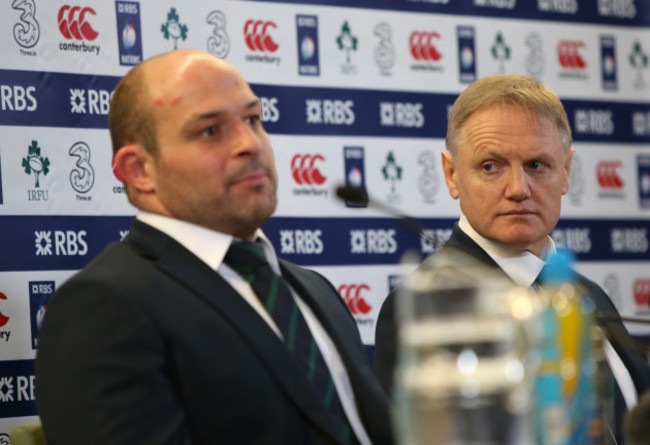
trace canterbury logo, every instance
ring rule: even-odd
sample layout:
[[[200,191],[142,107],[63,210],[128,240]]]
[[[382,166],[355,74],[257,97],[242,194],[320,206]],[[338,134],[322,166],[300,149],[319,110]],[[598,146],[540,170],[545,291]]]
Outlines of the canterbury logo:
[[[268,33],[270,28],[276,29],[277,27],[275,23],[271,21],[264,21],[260,20],[256,21],[251,19],[246,22],[244,26],[244,33],[246,45],[253,51],[271,52],[275,52],[279,46]]]
[[[581,56],[578,50],[586,45],[580,41],[571,41],[563,40],[558,43],[557,50],[559,63],[563,68],[580,69],[584,69],[587,65],[585,61]]]
[[[66,5],[59,10],[58,17],[58,22],[60,31],[65,38],[70,39],[94,41],[97,38],[98,34],[86,20],[86,14],[96,15],[95,11],[89,7],[82,8],[78,6],[73,7]]]
[[[633,286],[634,297],[637,304],[642,306],[646,306],[649,304],[650,296],[650,279],[637,279]]]
[[[297,154],[292,158],[291,165],[292,174],[296,183],[303,185],[321,185],[326,181],[326,177],[321,174],[321,173],[315,165],[317,161],[324,161],[325,159],[321,154],[313,155],[303,155]]]
[[[433,39],[440,39],[440,34],[436,32],[413,31],[410,36],[409,43],[411,53],[416,60],[434,61],[438,61],[441,59],[442,55],[433,44]]]
[[[364,291],[370,290],[369,286],[365,284],[358,285],[354,284],[348,285],[339,285],[337,290],[345,301],[352,314],[357,315],[361,314],[362,315],[366,314],[372,310],[361,294]]]
[[[6,316],[0,312],[0,327],[2,327],[5,325],[6,325],[10,318]],[[0,293],[0,300],[7,300],[7,299],[6,295],[1,292]]]
[[[620,161],[600,161],[597,166],[597,177],[599,185],[604,188],[616,188],[618,189],[623,187],[623,182],[619,175],[617,170],[623,165]]]

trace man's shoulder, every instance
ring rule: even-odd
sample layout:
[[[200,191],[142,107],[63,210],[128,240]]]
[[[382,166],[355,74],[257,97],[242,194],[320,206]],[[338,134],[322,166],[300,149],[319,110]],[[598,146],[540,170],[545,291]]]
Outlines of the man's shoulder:
[[[75,273],[61,286],[60,291],[70,288],[80,288],[109,289],[124,288],[139,283],[152,269],[152,261],[139,253],[129,245],[122,242],[113,242],[108,245],[84,267]]]

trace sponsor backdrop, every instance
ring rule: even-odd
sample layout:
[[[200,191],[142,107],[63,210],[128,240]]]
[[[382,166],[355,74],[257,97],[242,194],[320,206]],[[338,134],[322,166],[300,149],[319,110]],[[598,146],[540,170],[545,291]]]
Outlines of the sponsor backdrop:
[[[376,316],[384,298],[410,267],[398,265],[407,249],[427,256],[442,245],[459,213],[459,205],[448,196],[440,166],[448,110],[458,93],[478,77],[506,71],[527,73],[549,84],[564,100],[574,132],[576,149],[570,190],[563,203],[563,218],[553,234],[558,243],[576,251],[581,271],[607,289],[623,316],[648,317],[650,284],[649,222],[650,202],[650,4],[644,0],[320,0],[182,2],[175,0],[120,1],[12,0],[0,5],[0,278],[0,443],[7,443],[11,426],[35,419],[33,361],[38,343],[38,327],[52,292],[110,243],[125,237],[134,212],[111,168],[111,150],[106,118],[111,94],[120,77],[144,58],[176,48],[201,48],[234,64],[250,82],[263,103],[263,120],[274,145],[280,178],[278,211],[265,229],[281,256],[320,271],[334,283],[354,315],[364,342],[372,349]],[[422,238],[381,208],[336,200],[334,191],[341,183],[365,188],[373,199],[419,219],[428,236]],[[649,332],[642,324],[627,325],[640,338]]]

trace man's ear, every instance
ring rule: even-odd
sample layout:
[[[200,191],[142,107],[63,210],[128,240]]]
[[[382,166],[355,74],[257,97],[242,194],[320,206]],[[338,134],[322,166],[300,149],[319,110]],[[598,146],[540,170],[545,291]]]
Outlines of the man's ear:
[[[152,175],[153,156],[146,151],[142,145],[134,143],[121,147],[114,156],[113,161],[113,168],[115,172],[129,187],[142,193],[151,193],[155,188],[154,178]]]
[[[570,186],[570,175],[572,158],[575,150],[573,147],[571,147],[567,156],[566,162],[564,166],[566,178],[565,181],[562,191],[563,196],[564,195],[569,192],[568,191]]]
[[[453,157],[450,153],[446,151],[442,151],[441,156],[442,166],[445,177],[445,180],[450,194],[453,199],[458,199],[459,195],[458,190],[456,183],[455,174],[456,168]]]

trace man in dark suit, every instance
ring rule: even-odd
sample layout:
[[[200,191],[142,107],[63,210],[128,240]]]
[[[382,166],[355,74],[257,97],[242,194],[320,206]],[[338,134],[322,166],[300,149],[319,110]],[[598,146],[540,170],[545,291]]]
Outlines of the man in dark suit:
[[[558,97],[545,85],[527,76],[516,74],[499,74],[480,79],[469,86],[456,100],[450,112],[446,142],[447,151],[442,153],[442,163],[447,186],[452,197],[460,202],[461,216],[444,248],[425,260],[419,267],[425,271],[438,261],[454,264],[461,270],[466,264],[472,267],[478,264],[502,275],[515,284],[527,288],[532,287],[545,263],[543,259],[547,253],[555,251],[555,246],[549,235],[559,220],[562,195],[568,192],[571,160],[573,151],[571,131],[565,110]],[[634,348],[634,343],[620,320],[605,321],[608,338],[614,350],[608,357],[621,384],[626,379],[625,372],[629,373],[637,394],[650,387],[650,372],[646,361]],[[397,289],[388,296],[380,310],[376,330],[374,367],[381,384],[390,393],[392,389],[397,347],[395,312]],[[580,275],[579,280],[595,303],[601,319],[617,316],[617,310],[600,286]],[[616,366],[616,355],[622,359],[625,367]],[[628,404],[633,404],[636,394],[630,394]]]
[[[201,51],[179,50],[154,57],[134,68],[121,81],[114,92],[109,118],[116,173],[124,180],[129,200],[139,210],[128,235],[121,243],[111,244],[85,268],[61,286],[49,304],[40,335],[36,366],[36,404],[47,437],[52,444],[336,444],[343,443],[382,444],[392,442],[386,399],[368,364],[354,320],[331,284],[320,275],[279,259],[260,227],[275,211],[277,179],[270,141],[261,124],[262,105],[240,74],[229,64]],[[234,244],[252,247],[281,290],[271,296],[287,295],[294,322],[307,330],[296,339],[286,332],[267,302],[262,303],[254,281],[228,260]],[[311,358],[311,374],[303,373],[294,345],[306,336],[311,339]],[[324,376],[328,385],[326,398],[321,398],[313,375]]]

